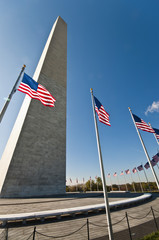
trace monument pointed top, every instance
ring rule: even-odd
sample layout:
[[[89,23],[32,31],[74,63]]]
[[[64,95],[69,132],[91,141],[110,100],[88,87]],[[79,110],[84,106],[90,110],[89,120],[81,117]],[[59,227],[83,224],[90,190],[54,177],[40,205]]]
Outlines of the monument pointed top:
[[[58,16],[56,20],[59,21],[57,20],[61,20],[65,22],[66,23],[64,19],[60,16]]]

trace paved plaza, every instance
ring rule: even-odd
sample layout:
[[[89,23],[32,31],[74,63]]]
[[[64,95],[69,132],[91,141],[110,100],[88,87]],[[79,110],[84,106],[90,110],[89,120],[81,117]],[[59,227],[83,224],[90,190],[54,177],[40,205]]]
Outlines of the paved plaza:
[[[80,239],[88,239],[87,230],[87,218],[89,222],[89,227],[90,239],[99,239],[102,237],[107,235],[107,230],[105,213],[103,211],[98,213],[91,213],[87,215],[78,215],[75,217],[63,217],[59,220],[55,218],[56,219],[48,219],[42,223],[39,221],[34,221],[30,222],[25,225],[20,224],[18,225],[10,225],[8,235],[9,233],[9,239],[15,239],[19,240],[26,239],[31,235],[36,225],[36,232],[37,239],[49,239],[45,235],[49,236],[60,237],[57,239]],[[103,194],[101,193],[92,193],[88,194],[68,194],[64,196],[46,198],[18,199],[0,199],[0,214],[5,214],[41,211],[67,208],[81,206],[104,203]],[[153,222],[153,218],[151,210],[151,205],[155,210],[155,214],[157,219],[159,216],[159,194],[153,194],[151,199],[139,205],[135,205],[126,209],[118,209],[114,211],[111,211],[111,215],[113,226],[113,231],[115,234],[118,233],[118,239],[120,239],[120,232],[122,236],[124,230],[127,238],[121,238],[122,239],[129,239],[127,223],[125,216],[125,212],[129,213],[128,214],[131,228],[138,226],[146,222],[150,222],[152,226],[152,231],[156,230],[155,226]],[[139,196],[139,194],[123,193],[118,194],[116,193],[110,193],[109,196],[109,201],[111,202],[129,198]],[[133,239],[137,239],[135,237],[138,231],[134,230],[136,232],[132,232]],[[2,232],[5,230],[1,227],[0,231]],[[146,226],[145,233],[148,228]],[[77,233],[71,234],[73,232]],[[68,235],[65,237],[63,236]]]

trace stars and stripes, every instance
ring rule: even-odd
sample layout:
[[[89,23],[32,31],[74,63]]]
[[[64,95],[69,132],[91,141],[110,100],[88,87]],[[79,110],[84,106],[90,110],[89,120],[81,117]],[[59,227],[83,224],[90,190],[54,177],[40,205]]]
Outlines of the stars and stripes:
[[[95,109],[98,115],[99,121],[107,125],[111,126],[110,122],[109,121],[109,115],[105,110],[103,106],[95,96],[94,97],[95,105]]]
[[[156,163],[159,161],[159,153],[156,154],[156,155],[152,157]]]
[[[141,165],[136,168],[140,171],[144,170],[143,169],[143,166]]]
[[[151,165],[154,166],[158,163],[153,159],[151,161]]]
[[[151,126],[150,126],[145,122],[137,116],[134,114],[132,114],[136,124],[137,128],[147,132],[154,133],[155,132]]]
[[[130,174],[130,170],[128,169],[126,170],[125,171],[126,174]]]
[[[148,161],[144,166],[147,170],[150,166]]]
[[[135,168],[133,168],[132,172],[135,173],[137,172],[136,166]]]
[[[157,139],[159,140],[159,129],[153,128],[154,131]]]
[[[33,80],[31,77],[24,73],[24,75],[22,81],[19,86],[18,90],[24,93],[25,93],[31,97],[31,98],[39,100],[44,105],[50,107],[54,107],[54,103],[56,100],[50,93],[49,91],[45,89],[42,85]]]

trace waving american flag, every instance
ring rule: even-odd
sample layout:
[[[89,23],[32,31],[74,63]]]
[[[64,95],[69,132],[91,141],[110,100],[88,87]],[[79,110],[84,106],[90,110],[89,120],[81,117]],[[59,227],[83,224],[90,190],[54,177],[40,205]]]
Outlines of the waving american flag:
[[[105,110],[103,106],[95,96],[94,97],[95,105],[95,109],[98,115],[99,121],[107,125],[111,126],[109,120],[109,115]]]
[[[145,122],[137,116],[134,114],[133,115],[137,128],[147,132],[154,133],[154,131],[152,127],[150,126]]]

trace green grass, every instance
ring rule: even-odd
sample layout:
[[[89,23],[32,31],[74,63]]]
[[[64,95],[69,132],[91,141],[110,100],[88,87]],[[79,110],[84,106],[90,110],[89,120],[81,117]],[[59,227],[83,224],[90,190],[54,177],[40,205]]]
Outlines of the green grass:
[[[159,240],[159,230],[158,232],[154,232],[148,235],[141,239],[139,240]]]

